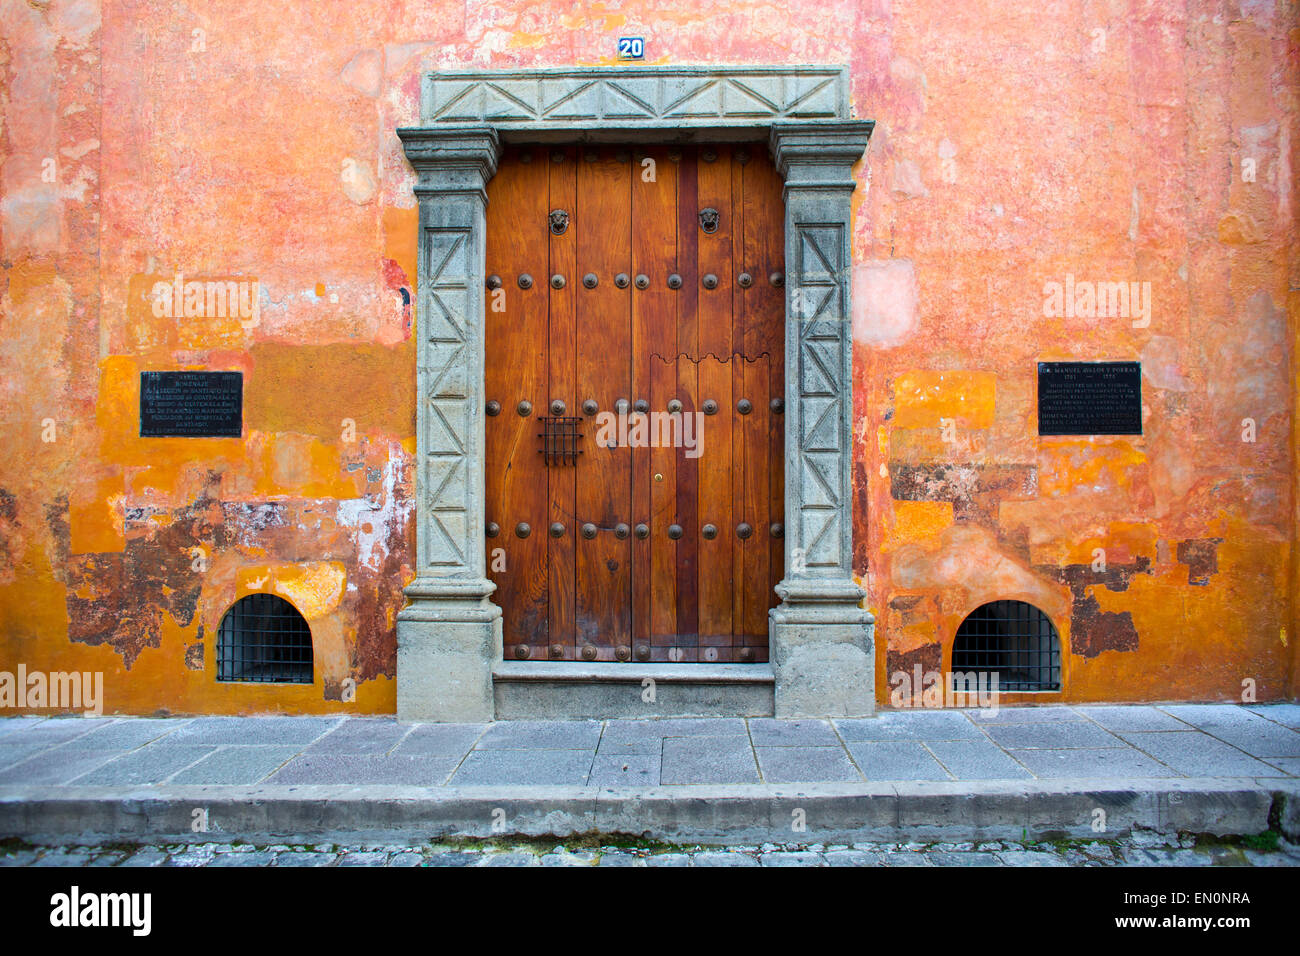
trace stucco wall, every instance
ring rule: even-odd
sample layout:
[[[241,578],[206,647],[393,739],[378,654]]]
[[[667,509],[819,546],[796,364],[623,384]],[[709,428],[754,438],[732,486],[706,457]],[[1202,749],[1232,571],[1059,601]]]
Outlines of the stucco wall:
[[[413,548],[415,198],[394,127],[418,122],[418,75],[431,69],[611,63],[618,35],[645,35],[651,63],[848,63],[857,115],[878,121],[855,198],[856,566],[878,619],[878,699],[888,705],[891,671],[941,668],[961,617],[987,599],[1031,600],[1055,619],[1066,645],[1066,699],[1233,699],[1251,678],[1261,701],[1296,693],[1294,419],[1297,276],[1294,186],[1296,10],[1291,3],[973,3],[837,0],[788,6],[737,1],[573,5],[553,2],[154,3],[3,0],[0,4],[0,244],[0,670],[103,671],[107,712],[386,711],[394,710],[394,623]],[[284,593],[312,620],[319,682],[310,688],[216,685],[214,631],[230,602],[252,589]],[[1095,441],[1036,437],[1035,362],[1060,359],[1142,361],[1146,434]],[[139,439],[138,372],[192,366],[245,372],[245,439]],[[1045,285],[1073,281],[1150,283],[1150,316],[1045,316]],[[152,288],[176,278],[258,283],[253,315],[158,315]]]

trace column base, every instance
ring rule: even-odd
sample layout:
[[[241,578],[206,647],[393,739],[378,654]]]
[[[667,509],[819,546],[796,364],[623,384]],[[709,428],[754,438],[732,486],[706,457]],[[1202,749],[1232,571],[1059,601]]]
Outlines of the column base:
[[[412,602],[397,615],[397,717],[398,721],[463,722],[485,722],[495,719],[492,668],[502,657],[501,609],[486,599],[496,587],[488,580],[416,580],[404,590]]]
[[[859,605],[864,592],[850,580],[799,580],[782,582],[777,589],[783,603],[771,611],[769,627],[771,658],[775,674],[775,716],[779,718],[818,717],[871,717],[875,711],[874,617]]]

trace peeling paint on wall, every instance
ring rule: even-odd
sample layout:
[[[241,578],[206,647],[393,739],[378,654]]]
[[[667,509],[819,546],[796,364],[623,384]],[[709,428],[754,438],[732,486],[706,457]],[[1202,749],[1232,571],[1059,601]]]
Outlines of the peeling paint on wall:
[[[1227,18],[1218,4],[1191,2],[1098,21],[1094,11],[904,0],[777,6],[738,0],[640,5],[469,2],[456,9],[370,0],[329,9],[293,2],[243,14],[59,0],[0,5],[0,249],[0,657],[45,670],[104,671],[107,713],[393,712],[396,615],[413,565],[417,209],[396,129],[418,121],[419,77],[425,70],[613,63],[617,33],[646,36],[652,63],[847,63],[856,115],[878,121],[853,200],[854,564],[877,620],[877,699],[888,702],[890,670],[942,667],[961,619],[987,600],[1027,600],[1051,616],[1065,645],[1063,700],[1237,699],[1247,676],[1265,700],[1297,693],[1296,590],[1296,347],[1300,304],[1294,185],[1297,70],[1288,8],[1258,2]],[[282,688],[216,684],[215,647],[223,613],[254,585],[295,601],[312,622],[316,683]],[[1039,438],[1034,366],[1060,360],[1140,360],[1144,372],[1142,436]],[[240,439],[140,439],[139,373],[189,367],[242,371],[245,433]],[[1070,275],[1111,283],[1150,283],[1150,316],[1044,316],[1043,288]],[[199,282],[257,283],[256,314],[156,313],[150,291],[179,274]]]

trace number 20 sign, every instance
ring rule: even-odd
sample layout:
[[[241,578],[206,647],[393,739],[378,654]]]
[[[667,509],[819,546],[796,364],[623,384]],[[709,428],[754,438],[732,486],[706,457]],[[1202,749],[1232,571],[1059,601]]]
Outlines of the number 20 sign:
[[[618,56],[622,59],[642,59],[644,56],[645,42],[643,37],[623,37],[618,40]]]

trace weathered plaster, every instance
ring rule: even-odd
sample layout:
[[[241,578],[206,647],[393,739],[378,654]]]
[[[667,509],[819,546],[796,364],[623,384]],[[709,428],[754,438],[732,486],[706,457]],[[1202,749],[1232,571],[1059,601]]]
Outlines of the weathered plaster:
[[[1052,614],[1067,645],[1065,700],[1238,699],[1248,677],[1262,700],[1297,693],[1300,493],[1295,465],[1300,263],[1297,257],[1294,2],[1147,5],[1124,16],[983,2],[841,0],[784,6],[743,0],[572,5],[541,0],[444,5],[375,0],[332,6],[292,2],[265,9],[154,8],[137,2],[0,3],[0,663],[103,672],[109,712],[393,711],[399,588],[415,577],[415,325],[418,321],[415,176],[392,129],[421,124],[420,87],[425,74],[611,64],[618,34],[645,35],[654,63],[848,63],[852,113],[878,120],[853,196],[853,571],[877,620],[877,699],[888,701],[888,672],[901,660],[945,661],[960,619],[985,598],[1022,596]],[[329,652],[357,682],[357,700],[344,703],[339,686],[219,688],[212,680],[213,631],[248,570],[309,562],[341,562],[348,576],[343,598],[317,627]],[[1040,359],[1141,359],[1144,367],[1145,435],[1096,441],[1037,438],[1032,367]],[[251,404],[243,440],[140,441],[132,430],[140,368],[215,367],[245,370]],[[157,319],[143,296],[145,278],[177,274],[260,282],[260,324]],[[1066,276],[1152,283],[1151,322],[1043,317],[1043,286]],[[1071,616],[1094,605],[1098,614],[1129,615],[1137,647],[1075,654]],[[933,498],[894,497],[895,475],[971,475],[969,505],[950,480]],[[1102,548],[1110,566],[1137,567],[1124,590],[1067,578]],[[173,558],[174,526],[195,529],[208,570]],[[1037,490],[990,479],[1036,474]],[[1256,442],[1241,441],[1244,418],[1256,423]]]

